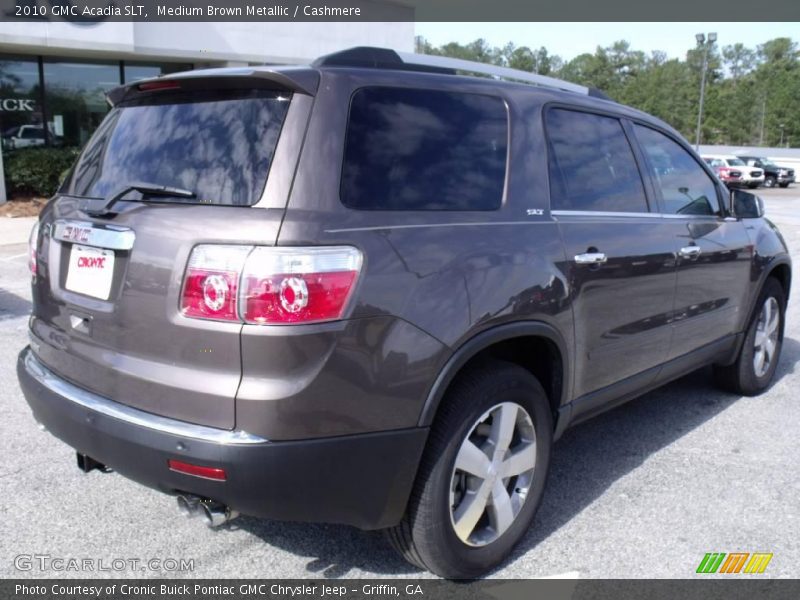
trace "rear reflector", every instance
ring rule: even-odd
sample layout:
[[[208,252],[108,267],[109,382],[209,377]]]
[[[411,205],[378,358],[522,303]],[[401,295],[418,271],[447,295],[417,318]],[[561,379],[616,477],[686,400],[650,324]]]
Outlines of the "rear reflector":
[[[294,324],[319,322],[342,319],[361,269],[362,257],[360,250],[350,247],[306,247],[284,248],[217,245],[202,245],[196,247],[190,257],[184,281],[181,310],[183,315],[191,318],[245,322],[252,324]]]
[[[168,460],[169,469],[173,471],[185,474],[208,479],[220,481],[226,481],[226,473],[224,469],[190,464],[175,460]]]

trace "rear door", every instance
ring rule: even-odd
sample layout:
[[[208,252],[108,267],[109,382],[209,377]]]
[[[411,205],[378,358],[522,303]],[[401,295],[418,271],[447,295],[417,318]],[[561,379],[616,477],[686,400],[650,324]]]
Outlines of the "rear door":
[[[48,206],[41,218],[38,272],[34,279],[30,343],[39,359],[57,374],[102,396],[154,413],[194,423],[223,428],[234,427],[234,400],[241,374],[239,321],[188,320],[180,310],[183,278],[189,256],[198,243],[274,245],[284,208],[252,208],[262,197],[292,96],[284,91],[227,85],[227,89],[208,89],[210,83],[194,82],[140,93],[113,109],[90,141],[61,192]],[[160,186],[180,188],[173,193],[155,190]]]
[[[567,256],[565,268],[570,284],[575,327],[575,396],[585,395],[658,365],[665,359],[670,336],[668,317],[672,308],[675,285],[675,262],[670,228],[659,215],[651,210],[645,185],[623,124],[614,116],[552,107],[544,114],[548,138],[552,214],[558,222]]]
[[[722,208],[725,191],[690,152],[674,138],[652,128],[636,124],[633,130],[646,158],[661,210],[670,226],[678,259],[678,272],[673,323],[674,332],[668,358],[675,358],[736,332],[743,318],[750,281],[750,272],[753,248],[742,221],[726,216]]]

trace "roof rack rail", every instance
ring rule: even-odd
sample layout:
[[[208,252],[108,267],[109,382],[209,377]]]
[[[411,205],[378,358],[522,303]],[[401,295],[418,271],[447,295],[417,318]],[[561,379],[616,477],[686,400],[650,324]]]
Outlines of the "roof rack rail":
[[[409,53],[374,47],[356,47],[320,57],[312,63],[312,67],[341,66],[394,69],[432,72],[448,74],[456,74],[458,71],[486,75],[500,79],[524,82],[544,87],[607,99],[606,95],[597,90],[569,82],[546,76],[520,70],[466,60],[432,55]]]

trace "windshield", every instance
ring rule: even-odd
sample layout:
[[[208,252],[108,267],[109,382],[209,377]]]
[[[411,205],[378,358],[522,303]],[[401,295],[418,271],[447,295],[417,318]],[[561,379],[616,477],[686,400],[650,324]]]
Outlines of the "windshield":
[[[288,98],[274,91],[256,90],[172,92],[156,98],[119,106],[111,111],[87,145],[65,190],[66,194],[96,198],[107,198],[127,186],[139,182],[189,190],[195,195],[194,202],[222,205],[251,205],[257,202],[263,191],[281,127],[289,105]],[[143,193],[131,190],[125,197]]]
[[[746,166],[744,162],[740,159],[736,158],[729,158],[731,159],[727,159],[728,165],[731,166]]]

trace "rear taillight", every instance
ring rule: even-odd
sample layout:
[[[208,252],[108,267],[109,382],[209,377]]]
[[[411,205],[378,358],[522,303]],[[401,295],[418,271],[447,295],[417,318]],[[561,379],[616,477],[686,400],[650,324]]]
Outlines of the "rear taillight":
[[[342,318],[361,269],[362,255],[357,249],[350,247],[309,247],[287,248],[203,245],[195,248],[190,258],[185,277],[182,301],[182,314],[192,318],[238,321],[254,324],[295,324],[336,320]]]
[[[37,248],[38,242],[39,222],[37,221],[34,225],[29,236],[29,257],[28,264],[31,275],[35,277],[37,273]]]
[[[191,254],[184,279],[181,310],[186,317],[230,321],[239,321],[237,302],[239,280],[246,258],[252,248],[244,246],[224,245],[202,245],[196,247]]]

